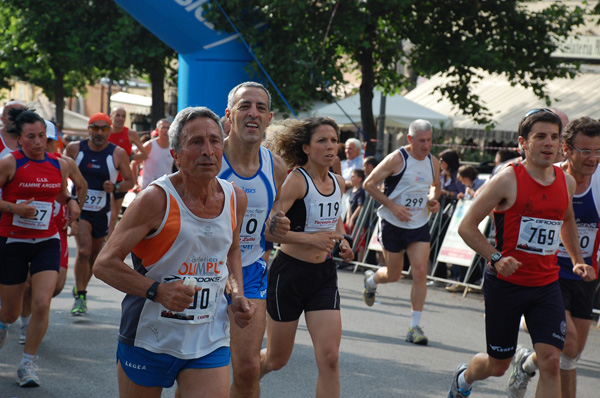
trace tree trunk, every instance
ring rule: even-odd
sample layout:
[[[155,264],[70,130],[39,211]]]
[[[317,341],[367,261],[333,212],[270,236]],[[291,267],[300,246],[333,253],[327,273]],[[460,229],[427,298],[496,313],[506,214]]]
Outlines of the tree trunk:
[[[64,84],[64,72],[58,68],[52,70],[55,76],[54,87],[55,118],[54,122],[56,123],[58,129],[64,129],[64,110],[65,104],[64,99],[65,95]]]
[[[375,150],[375,143],[370,141],[376,137],[376,130],[372,105],[373,101],[374,79],[375,79],[373,65],[373,54],[371,48],[366,48],[361,52],[360,59],[360,64],[362,77],[362,81],[359,90],[360,95],[361,115],[362,128],[365,134],[367,143],[366,154],[374,154]]]
[[[161,119],[165,117],[164,85],[165,77],[165,69],[159,62],[152,67],[150,74],[150,78],[152,89],[152,106],[151,111],[152,127],[156,126],[157,122]]]

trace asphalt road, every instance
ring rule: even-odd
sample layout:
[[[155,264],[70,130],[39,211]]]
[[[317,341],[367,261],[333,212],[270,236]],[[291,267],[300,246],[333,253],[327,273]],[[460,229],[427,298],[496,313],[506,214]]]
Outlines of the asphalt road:
[[[343,335],[340,351],[341,391],[343,397],[446,397],[453,372],[459,363],[468,361],[472,355],[485,349],[482,295],[471,294],[467,298],[439,289],[430,289],[422,322],[430,341],[429,346],[415,346],[404,341],[410,318],[410,281],[380,286],[376,304],[370,308],[361,301],[362,275],[343,270],[338,272],[342,307]],[[75,253],[71,248],[71,265],[65,290],[53,300],[48,332],[38,352],[41,387],[24,389],[16,385],[16,368],[24,347],[18,344],[19,321],[11,326],[7,343],[0,351],[0,398],[27,397],[50,398],[117,397],[115,352],[122,294],[94,278],[89,288],[88,315],[81,317],[71,317],[70,311],[73,301],[70,291],[73,285],[72,262]],[[294,351],[289,363],[283,370],[266,375],[261,384],[263,398],[295,397],[304,398],[313,396],[317,376],[310,336],[302,319],[297,333]],[[600,331],[594,322],[578,373],[578,397],[597,397],[600,375]],[[503,397],[506,376],[477,383],[473,390],[473,397]],[[529,336],[521,332],[520,343],[531,347]],[[533,397],[537,380],[537,376],[532,382],[526,397]],[[174,387],[164,391],[163,397],[174,397]]]

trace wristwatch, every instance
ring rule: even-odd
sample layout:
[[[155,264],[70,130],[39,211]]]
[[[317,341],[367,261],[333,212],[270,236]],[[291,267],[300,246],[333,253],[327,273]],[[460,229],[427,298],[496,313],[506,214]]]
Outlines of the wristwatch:
[[[72,196],[68,197],[65,201],[65,205],[66,204],[71,200],[75,200],[76,202],[76,203],[80,204],[80,201],[78,197],[76,196]]]
[[[113,193],[117,193],[118,189],[119,189],[120,185],[119,183],[114,183],[114,188]]]
[[[159,282],[154,282],[149,288],[146,293],[146,298],[154,302],[157,296],[157,291],[159,284]]]
[[[490,264],[493,269],[496,270],[496,263],[503,257],[501,253],[499,252],[495,252],[497,253],[493,253],[490,260]]]

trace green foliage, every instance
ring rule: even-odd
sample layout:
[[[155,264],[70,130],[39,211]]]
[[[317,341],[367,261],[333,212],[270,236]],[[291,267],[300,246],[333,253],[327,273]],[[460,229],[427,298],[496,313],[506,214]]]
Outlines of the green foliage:
[[[0,11],[0,26],[5,27],[0,33],[0,86],[8,87],[11,79],[17,78],[31,83],[42,88],[45,94],[57,103],[57,120],[62,123],[62,108],[63,98],[73,95],[76,91],[83,92],[86,84],[96,82],[99,77],[108,76],[114,79],[122,79],[134,74],[154,73],[170,69],[169,63],[177,54],[149,32],[112,1],[98,0],[64,0],[58,1],[36,0],[2,0]]]
[[[327,91],[339,93],[344,83],[342,71],[359,71],[362,77],[361,100],[363,126],[369,137],[375,137],[371,100],[374,86],[381,87],[386,94],[395,93],[414,84],[409,75],[400,72],[406,65],[418,75],[428,77],[441,72],[450,78],[446,84],[436,88],[462,111],[480,123],[489,123],[491,114],[478,96],[474,95],[469,84],[481,79],[479,69],[505,75],[513,83],[529,87],[540,97],[549,101],[544,82],[551,78],[573,76],[576,66],[550,57],[557,44],[551,39],[565,37],[573,27],[583,22],[583,11],[580,7],[570,8],[559,2],[538,13],[529,11],[517,0],[373,0],[365,1],[221,0],[221,4],[291,104],[300,109],[312,100],[327,99]],[[231,32],[232,28],[216,5],[216,0],[206,4],[207,17],[219,29]],[[253,71],[258,74],[258,68],[253,65]],[[281,102],[276,100],[275,105],[281,107]]]

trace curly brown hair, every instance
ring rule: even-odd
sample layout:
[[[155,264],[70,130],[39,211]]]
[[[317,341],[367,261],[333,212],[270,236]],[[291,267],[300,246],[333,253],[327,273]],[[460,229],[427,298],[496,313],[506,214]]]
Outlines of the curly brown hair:
[[[335,121],[328,117],[311,117],[303,120],[293,119],[287,119],[280,122],[282,128],[270,135],[267,146],[275,153],[280,156],[286,163],[290,169],[305,165],[309,158],[303,150],[303,145],[309,145],[313,134],[316,128],[322,125],[329,125],[333,127],[339,140],[339,127]]]

